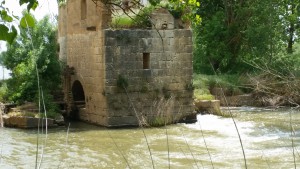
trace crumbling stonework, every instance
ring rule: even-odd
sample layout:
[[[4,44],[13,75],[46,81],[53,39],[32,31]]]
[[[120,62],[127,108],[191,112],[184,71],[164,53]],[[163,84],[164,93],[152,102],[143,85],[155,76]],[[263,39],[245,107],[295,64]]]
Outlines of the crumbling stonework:
[[[162,26],[162,30],[153,29],[151,30],[112,30],[107,28],[111,19],[106,6],[97,4],[97,6],[92,1],[78,0],[68,0],[66,6],[60,7],[59,22],[60,59],[66,63],[68,69],[64,75],[64,87],[65,101],[68,103],[73,102],[75,107],[75,112],[81,120],[105,126],[113,126],[138,125],[142,117],[145,118],[152,118],[156,116],[155,108],[156,104],[159,100],[172,100],[174,103],[168,111],[174,120],[193,113],[193,101],[192,76],[193,72],[192,67],[192,34],[190,29],[175,29]],[[86,17],[82,11],[82,6],[86,8]],[[69,111],[67,115],[73,115]],[[167,23],[172,23],[175,21],[171,21]]]

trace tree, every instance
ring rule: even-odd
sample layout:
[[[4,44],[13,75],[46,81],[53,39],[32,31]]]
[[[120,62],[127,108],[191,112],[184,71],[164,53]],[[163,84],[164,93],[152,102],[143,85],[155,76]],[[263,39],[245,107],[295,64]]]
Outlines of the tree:
[[[287,43],[287,47],[286,49],[289,54],[293,53],[293,46],[296,40],[297,40],[300,33],[299,28],[300,30],[300,1],[296,0],[284,0],[281,2],[282,6],[282,22],[284,23],[287,37],[286,38]]]
[[[17,38],[11,45],[7,45],[7,51],[2,53],[0,56],[2,61],[5,66],[12,71],[12,78],[8,82],[9,93],[8,93],[10,100],[18,103],[22,103],[24,101],[34,101],[35,98],[37,98],[38,90],[38,76],[39,78],[40,85],[44,92],[45,97],[50,97],[50,92],[57,90],[60,84],[60,64],[58,58],[57,50],[58,48],[56,38],[56,27],[49,21],[49,17],[47,16],[37,23],[36,19],[35,22],[36,26],[32,28],[24,28],[20,27],[20,34]],[[37,76],[37,69],[39,75]]]
[[[210,73],[214,71],[227,72],[246,71],[252,69],[246,62],[258,61],[271,63],[282,51],[283,45],[287,45],[288,51],[291,51],[292,46],[297,37],[296,36],[300,18],[299,13],[300,2],[295,0],[281,0],[261,1],[257,0],[247,1],[239,0],[235,1],[231,0],[225,0],[221,1],[213,0],[203,0],[198,11],[202,19],[202,23],[194,28],[196,39],[196,48],[195,52],[194,69],[199,72]]]

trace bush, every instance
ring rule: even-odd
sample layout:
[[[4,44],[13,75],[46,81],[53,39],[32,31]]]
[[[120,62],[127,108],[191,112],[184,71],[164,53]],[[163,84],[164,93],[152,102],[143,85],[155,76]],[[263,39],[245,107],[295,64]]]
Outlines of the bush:
[[[244,85],[248,83],[248,80],[238,75],[212,75],[194,74],[193,80],[193,84],[195,88],[194,93],[195,98],[201,100],[211,100],[215,98],[211,95],[214,89],[218,88],[222,88],[222,91],[223,89],[225,95],[237,95],[241,94],[245,92],[250,92],[248,88]]]
[[[117,16],[119,17],[114,17],[112,20],[111,27],[116,29],[121,28],[132,28],[133,26],[133,21],[130,17],[126,16]]]
[[[151,12],[155,9],[153,6],[148,6],[150,7],[146,7],[139,11],[139,12],[134,18],[133,23],[133,27],[138,28],[142,28],[147,29],[152,27],[152,22],[151,24],[150,16]]]
[[[7,96],[8,93],[8,90],[7,85],[5,81],[1,81],[0,84],[0,102],[7,102],[8,98],[8,94]]]

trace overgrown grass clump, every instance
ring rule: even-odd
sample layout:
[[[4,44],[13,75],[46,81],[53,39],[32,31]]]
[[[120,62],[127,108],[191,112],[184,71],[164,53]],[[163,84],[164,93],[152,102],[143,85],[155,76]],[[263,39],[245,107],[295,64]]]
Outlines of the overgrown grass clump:
[[[113,17],[112,20],[111,27],[114,28],[129,28],[133,27],[133,20],[128,16],[124,15],[123,17],[123,15],[121,16]]]
[[[242,77],[238,75],[209,75],[199,74],[195,74],[193,75],[194,95],[195,99],[202,100],[211,100],[215,99],[213,95],[216,89],[222,89],[222,90],[226,96],[235,95],[237,95],[249,92],[245,87],[246,82],[247,84],[247,79]]]

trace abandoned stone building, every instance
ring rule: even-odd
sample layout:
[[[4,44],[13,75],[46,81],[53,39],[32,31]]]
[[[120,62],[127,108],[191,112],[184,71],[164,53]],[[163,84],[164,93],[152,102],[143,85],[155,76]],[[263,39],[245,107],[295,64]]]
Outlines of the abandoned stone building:
[[[111,12],[107,6],[100,1],[92,0],[68,0],[65,5],[59,7],[59,29],[58,40],[60,47],[59,56],[61,61],[65,62],[64,81],[63,86],[65,103],[67,101],[68,109],[68,115],[73,116],[77,115],[79,119],[87,122],[110,127],[116,126],[139,125],[141,121],[154,119],[158,116],[171,118],[175,122],[179,119],[193,113],[193,98],[192,76],[193,72],[192,65],[192,33],[190,29],[186,28],[179,29],[173,16],[166,9],[158,9],[152,13],[151,18],[153,25],[152,29],[114,29],[110,28],[112,17]],[[71,111],[75,107],[77,111]]]

